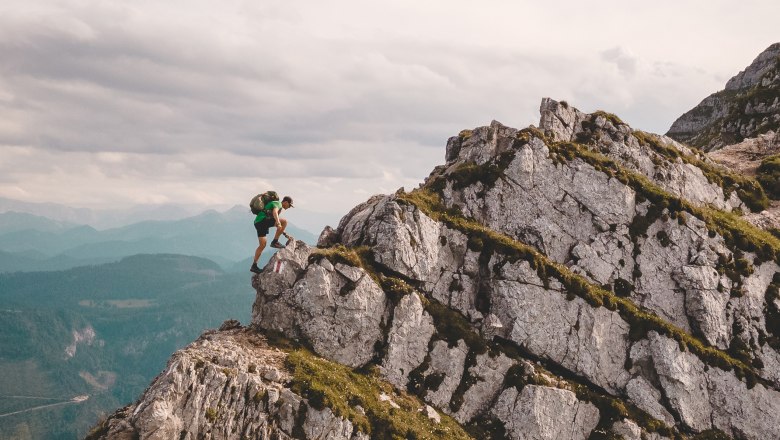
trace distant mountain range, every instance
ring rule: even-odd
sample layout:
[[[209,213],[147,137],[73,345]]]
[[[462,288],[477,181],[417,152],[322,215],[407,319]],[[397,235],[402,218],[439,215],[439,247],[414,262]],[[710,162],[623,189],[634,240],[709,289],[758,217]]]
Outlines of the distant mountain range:
[[[141,254],[172,253],[207,258],[216,262],[225,270],[247,270],[257,244],[255,232],[252,226],[252,214],[245,208],[237,206],[224,212],[211,210],[197,215],[177,220],[148,220],[121,227],[103,230],[59,219],[25,213],[11,212],[0,213],[0,272],[61,270],[79,266],[113,262],[130,255]],[[314,234],[290,224],[287,231],[296,238],[311,244],[315,243],[317,238]],[[268,248],[260,262],[266,262],[272,253]]]
[[[31,214],[38,217],[53,219],[60,223],[75,225],[88,225],[99,230],[112,229],[146,221],[173,221],[195,216],[204,211],[204,208],[187,205],[168,204],[160,205],[139,205],[121,209],[99,209],[77,208],[55,203],[33,203],[0,197],[0,213],[10,212]],[[327,225],[335,227],[343,214],[325,213],[310,211],[299,206],[287,213],[296,226],[307,231],[317,234]],[[249,208],[242,205],[236,205],[233,209],[240,208],[246,212]],[[227,207],[211,208],[218,211],[225,211]],[[0,230],[2,230],[2,220],[0,220]]]
[[[90,225],[99,229],[113,228],[147,220],[177,220],[196,215],[200,210],[191,206],[170,204],[162,205],[142,205],[130,207],[123,209],[99,209],[77,208],[55,203],[33,203],[0,197],[0,212],[9,212],[26,213],[78,225]]]

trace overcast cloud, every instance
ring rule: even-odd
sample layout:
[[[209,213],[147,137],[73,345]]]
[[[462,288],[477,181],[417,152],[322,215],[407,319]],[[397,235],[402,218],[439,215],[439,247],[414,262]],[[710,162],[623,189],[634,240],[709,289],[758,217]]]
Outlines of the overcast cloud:
[[[663,134],[677,117],[714,92],[780,37],[777,32],[780,3],[773,1],[624,2],[434,1],[334,1],[330,2],[280,1],[37,1],[5,0],[0,7],[0,197],[92,207],[171,202],[224,207],[245,203],[252,194],[270,187],[294,196],[297,204],[313,211],[343,213],[372,194],[414,187],[443,159],[446,140],[463,129],[489,124],[492,119],[519,128],[538,123],[538,105],[543,96],[566,101],[586,112],[602,109],[616,114],[636,128]]]

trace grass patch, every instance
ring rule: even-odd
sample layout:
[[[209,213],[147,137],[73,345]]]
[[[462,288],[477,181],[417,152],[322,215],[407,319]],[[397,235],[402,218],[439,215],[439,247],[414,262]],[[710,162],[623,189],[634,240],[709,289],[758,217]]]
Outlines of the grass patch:
[[[366,265],[364,265],[364,258],[370,258],[370,249],[366,246],[350,248],[341,244],[327,248],[317,248],[312,251],[308,258],[309,263],[316,263],[320,261],[324,258],[335,264],[340,263],[351,266],[366,269]]]
[[[405,392],[396,393],[392,386],[373,374],[362,374],[354,371],[343,365],[318,358],[306,349],[298,349],[289,353],[285,363],[293,374],[291,389],[308,400],[310,406],[319,410],[329,407],[337,416],[349,419],[358,430],[370,435],[372,439],[468,439],[472,438],[451,417],[441,414],[441,423],[433,423],[420,409],[425,404]],[[381,401],[379,397],[383,393],[391,397],[400,408],[395,409],[387,402]],[[358,405],[363,408],[364,413],[356,409]]]
[[[210,407],[206,409],[205,414],[206,419],[211,423],[214,423],[218,418],[218,413],[216,409],[212,407]]]
[[[616,127],[619,125],[628,125],[619,118],[619,117],[614,114],[610,113],[600,110],[598,110],[591,114],[592,118],[591,120],[595,120],[596,117],[603,117],[611,123]]]

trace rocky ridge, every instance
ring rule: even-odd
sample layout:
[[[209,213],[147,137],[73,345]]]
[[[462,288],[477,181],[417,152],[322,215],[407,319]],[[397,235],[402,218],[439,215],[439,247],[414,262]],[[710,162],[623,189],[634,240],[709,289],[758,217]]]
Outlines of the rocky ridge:
[[[436,169],[419,191],[374,197],[345,216],[338,228],[324,233],[319,244],[327,250],[301,250],[295,275],[258,277],[253,324],[309,342],[317,353],[346,365],[380,364],[384,376],[399,388],[407,388],[467,426],[498,426],[510,438],[580,438],[620,431],[631,423],[643,434],[671,437],[715,432],[740,438],[774,438],[780,433],[770,414],[780,407],[780,367],[775,323],[780,247],[778,239],[724,211],[752,204],[764,194],[755,182],[742,178],[730,192],[728,174],[675,142],[632,130],[609,114],[586,115],[558,102],[543,100],[541,129],[516,130],[497,123],[464,132],[447,142],[447,164]],[[528,434],[549,425],[537,415],[523,419],[530,406],[546,414],[558,404],[569,408],[562,425],[576,427],[565,433]],[[554,388],[572,393],[565,401]]]
[[[462,132],[448,141],[445,160],[416,191],[374,196],[345,215],[337,229],[325,229],[316,249],[299,242],[277,253],[252,283],[257,292],[251,328],[210,333],[176,356],[140,400],[101,423],[94,438],[115,438],[122,432],[149,439],[177,433],[180,438],[241,438],[243,431],[260,438],[456,438],[461,427],[445,424],[454,419],[474,438],[545,439],[780,438],[780,291],[780,239],[738,217],[741,211],[761,211],[768,201],[756,181],[719,168],[708,157],[669,138],[636,131],[609,113],[584,114],[568,104],[547,99],[542,101],[540,128],[515,129],[497,123]],[[347,369],[348,381],[326,382],[339,367],[318,368],[294,364],[301,352],[274,350],[267,362],[233,335],[283,334]],[[381,406],[405,399],[405,391],[426,402],[405,405],[423,417],[416,435],[396,429],[395,409],[378,418]],[[280,404],[249,404],[253,390],[275,388],[290,398]],[[347,385],[378,374],[388,384],[357,396]],[[270,378],[249,372],[249,363],[258,371],[278,371]]]
[[[780,42],[770,46],[756,58],[750,66],[728,81],[724,90],[713,94],[706,98],[698,105],[677,119],[666,134],[677,140],[709,151],[740,142],[747,138],[754,138],[769,131],[777,131],[780,126]]]

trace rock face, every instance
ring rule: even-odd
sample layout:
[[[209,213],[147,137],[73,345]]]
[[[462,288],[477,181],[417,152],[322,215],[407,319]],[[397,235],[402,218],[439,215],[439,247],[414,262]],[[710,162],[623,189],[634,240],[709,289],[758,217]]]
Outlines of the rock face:
[[[588,438],[597,428],[636,437],[677,436],[681,432],[720,432],[740,438],[778,438],[780,426],[770,414],[780,403],[780,355],[771,316],[780,269],[777,241],[740,245],[731,237],[739,231],[719,229],[700,207],[745,207],[735,191],[726,198],[723,186],[707,179],[697,164],[712,164],[674,141],[637,132],[606,114],[588,115],[549,99],[542,102],[542,129],[515,130],[497,123],[464,132],[448,141],[446,164],[436,169],[417,193],[374,197],[353,209],[320,243],[342,247],[279,252],[275,258],[291,259],[295,272],[288,274],[265,273],[255,279],[258,292],[253,323],[306,341],[323,356],[354,367],[376,362],[389,382],[412,392],[469,427],[497,423],[509,438]],[[311,322],[322,322],[331,334],[308,330]],[[616,416],[610,404],[634,409]],[[373,357],[364,349],[372,344]]]
[[[666,134],[675,139],[701,148],[707,151],[717,149],[725,145],[737,143],[746,138],[752,138],[772,130],[776,131],[780,125],[780,43],[775,43],[759,55],[751,65],[728,81],[724,90],[711,95],[703,100],[700,104],[677,119]]]

